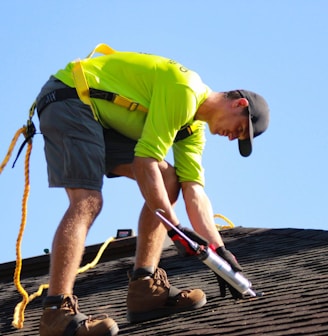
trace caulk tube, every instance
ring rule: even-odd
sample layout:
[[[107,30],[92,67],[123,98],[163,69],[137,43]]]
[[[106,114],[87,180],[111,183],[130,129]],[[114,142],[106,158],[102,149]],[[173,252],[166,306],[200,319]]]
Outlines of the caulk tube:
[[[218,275],[242,294],[245,295],[247,294],[256,298],[256,294],[251,288],[252,285],[250,281],[246,279],[243,275],[239,273],[234,271],[230,265],[222,258],[215,253],[212,249],[205,245],[201,250],[197,257]]]

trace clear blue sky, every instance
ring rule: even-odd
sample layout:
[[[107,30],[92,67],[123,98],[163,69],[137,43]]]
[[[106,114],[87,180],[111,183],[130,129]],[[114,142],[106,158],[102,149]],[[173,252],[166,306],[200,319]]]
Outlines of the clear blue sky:
[[[271,110],[270,130],[255,140],[254,152],[250,158],[239,157],[236,142],[229,142],[226,138],[209,135],[203,161],[206,171],[206,190],[213,203],[214,212],[223,214],[232,220],[236,226],[272,228],[302,228],[327,229],[327,152],[328,142],[327,83],[328,73],[327,68],[328,2],[324,0],[233,0],[229,1],[213,0],[196,1],[192,0],[140,1],[125,0],[63,1],[12,0],[3,2],[0,15],[2,79],[0,83],[1,105],[0,139],[0,160],[3,160],[15,132],[26,122],[30,105],[48,77],[71,60],[85,56],[100,42],[106,43],[119,50],[139,51],[163,55],[177,60],[200,74],[204,81],[215,91],[243,88],[258,92],[268,99]],[[28,218],[22,245],[23,258],[43,254],[43,248],[50,248],[54,232],[68,204],[64,190],[48,188],[42,135],[35,135],[30,165],[31,190],[28,205]],[[104,206],[87,239],[86,245],[99,243],[116,234],[117,228],[131,228],[136,231],[139,212],[143,201],[134,182],[122,178],[104,181]],[[21,135],[11,160],[0,176],[1,208],[0,263],[15,260],[15,244],[21,220],[21,203],[24,185],[24,151],[15,168],[11,169],[14,157],[23,139]],[[183,225],[189,226],[181,197],[176,211]]]

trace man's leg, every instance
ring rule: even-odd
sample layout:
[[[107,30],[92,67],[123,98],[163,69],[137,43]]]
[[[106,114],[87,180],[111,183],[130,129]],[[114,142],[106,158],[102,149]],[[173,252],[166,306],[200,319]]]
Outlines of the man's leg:
[[[99,191],[80,189],[66,189],[70,203],[66,212],[57,229],[52,245],[50,271],[50,280],[49,284],[48,295],[58,295],[62,294],[73,295],[73,288],[78,269],[81,262],[85,244],[85,240],[89,229],[102,208],[102,196]]]
[[[82,314],[78,310],[77,299],[73,294],[73,288],[78,269],[82,259],[86,237],[89,229],[99,213],[102,206],[102,197],[101,192],[93,190],[79,189],[72,189],[66,188],[69,199],[69,206],[65,214],[58,227],[53,241],[51,254],[50,277],[48,295],[44,303],[44,310],[40,322],[40,336],[59,336],[64,334],[69,328],[76,336],[83,335],[97,336],[102,335],[116,335],[118,331],[118,327],[114,321],[108,317],[103,319],[94,319]]]
[[[139,322],[169,315],[183,311],[196,309],[202,307],[206,302],[206,296],[200,289],[186,290],[180,290],[170,285],[164,270],[158,267],[164,241],[166,236],[167,230],[146,204],[144,204],[139,219],[136,255],[134,269],[130,276],[127,300],[127,317],[130,322]],[[164,161],[159,163],[163,178],[170,201],[173,206],[176,202],[179,194],[180,186],[175,170],[171,165]],[[133,165],[125,164],[116,167],[111,172],[119,176],[126,176],[134,179],[131,167]]]
[[[40,129],[43,135],[45,143],[45,154],[47,165],[49,186],[65,188],[69,198],[69,206],[59,225],[54,238],[51,254],[50,277],[50,285],[47,296],[44,301],[39,331],[41,336],[59,336],[71,334],[78,336],[110,336],[117,335],[118,331],[117,323],[108,317],[99,318],[95,319],[79,312],[77,298],[73,294],[73,288],[78,268],[82,258],[86,236],[88,231],[101,209],[102,205],[102,198],[101,191],[105,166],[104,158],[105,150],[102,127],[94,118],[91,109],[78,99],[69,99],[62,101],[57,101],[50,104],[43,110],[40,116]],[[68,88],[64,84],[52,76],[41,90],[37,98],[37,103],[54,90]]]
[[[138,227],[138,236],[135,261],[134,269],[146,267],[154,267],[154,272],[158,265],[160,258],[164,241],[166,237],[167,231],[165,227],[149,208],[145,203],[140,215]],[[170,201],[173,207],[176,204],[180,190],[180,186],[174,167],[162,160],[159,165]]]
[[[166,237],[167,231],[158,218],[150,210],[146,204],[144,204],[139,218],[138,227],[138,235],[134,269],[149,267],[155,271],[159,262],[162,250],[162,246]],[[180,186],[174,167],[165,161],[161,161],[159,165],[163,178],[168,195],[172,205],[174,206],[178,198]],[[124,164],[116,166],[111,172],[117,175],[128,177],[134,179],[134,176],[132,170],[132,164]]]

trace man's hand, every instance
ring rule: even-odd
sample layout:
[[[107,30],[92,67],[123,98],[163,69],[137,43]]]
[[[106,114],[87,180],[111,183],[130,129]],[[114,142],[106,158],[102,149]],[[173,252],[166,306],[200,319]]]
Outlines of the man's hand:
[[[180,255],[185,256],[189,256],[196,255],[196,251],[192,248],[186,240],[181,237],[180,236],[174,229],[172,229],[168,231],[168,235],[172,240],[178,251]],[[208,242],[202,237],[195,232],[187,228],[185,228],[178,224],[177,228],[189,238],[200,245],[207,246]]]
[[[217,254],[226,261],[227,261],[229,265],[230,265],[235,272],[240,272],[242,271],[242,267],[241,267],[233,254],[223,246],[216,249]],[[237,300],[238,299],[242,299],[243,295],[233,287],[229,284],[222,278],[215,273],[216,276],[219,284],[220,291],[221,297],[225,297],[226,295],[226,289],[228,288],[233,298]]]

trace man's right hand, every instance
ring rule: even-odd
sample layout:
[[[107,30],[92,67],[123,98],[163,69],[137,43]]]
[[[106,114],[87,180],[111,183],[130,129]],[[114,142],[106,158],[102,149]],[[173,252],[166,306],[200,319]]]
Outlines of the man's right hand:
[[[178,251],[180,255],[185,256],[190,256],[195,255],[197,254],[193,247],[173,229],[172,229],[168,231],[168,235],[172,240]],[[185,228],[178,224],[177,229],[178,229],[183,233],[190,239],[200,245],[207,246],[208,242],[201,236],[196,233],[196,232],[191,230],[187,228]]]

